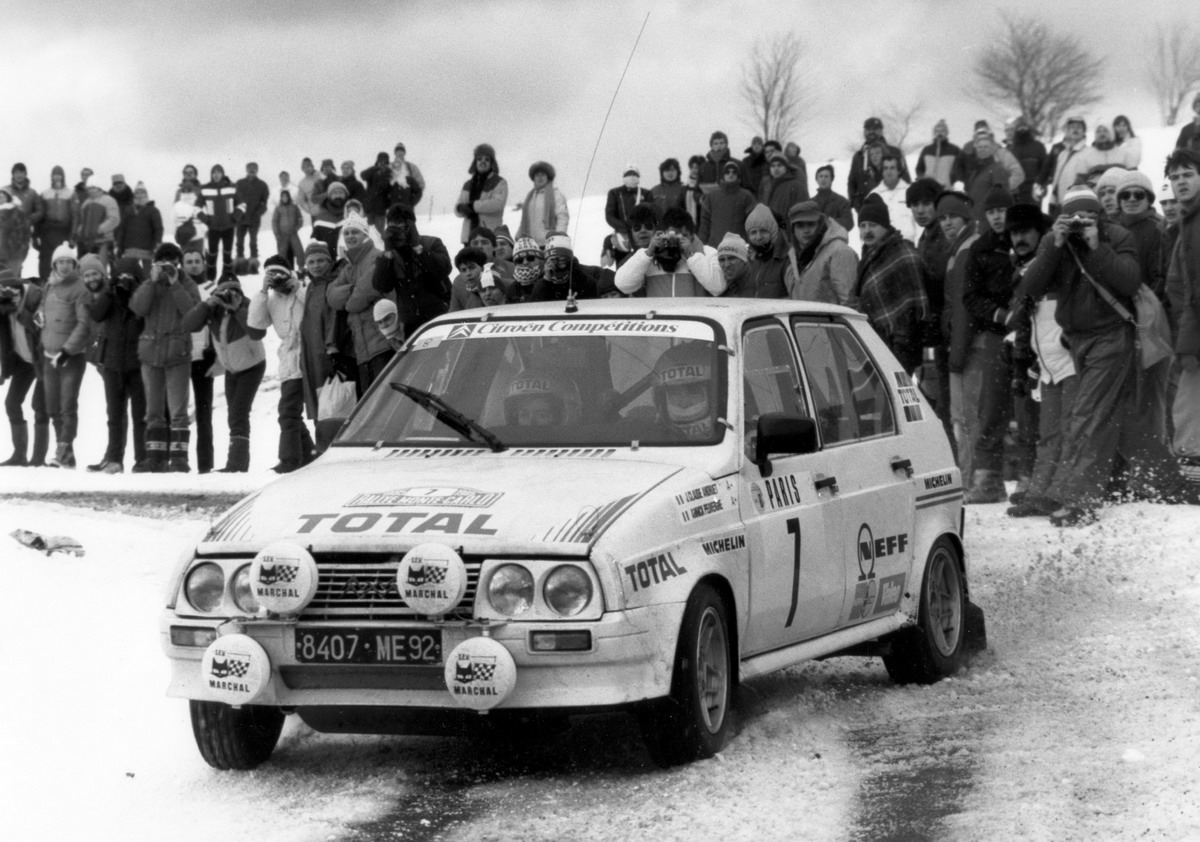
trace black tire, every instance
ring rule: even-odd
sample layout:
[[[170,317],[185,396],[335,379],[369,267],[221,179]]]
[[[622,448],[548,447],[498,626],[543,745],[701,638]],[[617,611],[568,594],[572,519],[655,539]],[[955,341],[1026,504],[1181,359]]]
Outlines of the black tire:
[[[965,648],[967,605],[964,576],[958,551],[948,538],[942,537],[932,546],[926,563],[921,592],[918,623],[916,627],[904,629],[893,636],[891,653],[883,657],[884,664],[892,680],[901,684],[915,683],[930,684],[956,672],[963,663]]]
[[[671,697],[650,703],[644,707],[639,716],[644,741],[654,762],[664,768],[713,756],[725,746],[731,731],[735,660],[731,652],[729,626],[725,603],[711,586],[702,583],[690,595],[683,617],[675,655]]]
[[[189,705],[195,741],[205,761],[212,767],[222,770],[249,770],[257,767],[271,756],[282,730],[284,715],[278,708],[249,705],[236,709],[224,703],[192,700]]]

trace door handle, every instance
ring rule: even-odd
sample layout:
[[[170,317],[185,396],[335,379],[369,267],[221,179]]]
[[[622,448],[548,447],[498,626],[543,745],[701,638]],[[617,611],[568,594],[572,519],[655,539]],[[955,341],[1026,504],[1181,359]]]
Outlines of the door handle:
[[[823,489],[829,489],[832,494],[840,493],[836,478],[831,476],[829,477],[820,476],[814,481],[815,489],[819,492]]]
[[[900,470],[904,470],[906,477],[911,478],[914,473],[911,460],[898,457],[893,457],[891,464],[891,468],[893,472]]]

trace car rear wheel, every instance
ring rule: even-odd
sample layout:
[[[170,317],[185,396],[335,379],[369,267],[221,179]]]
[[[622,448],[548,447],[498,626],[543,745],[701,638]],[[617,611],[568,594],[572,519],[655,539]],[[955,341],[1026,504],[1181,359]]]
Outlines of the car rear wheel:
[[[224,770],[247,770],[255,768],[267,760],[275,748],[283,726],[284,715],[278,708],[249,705],[236,709],[224,703],[192,700],[190,704],[191,719],[195,741],[205,761],[214,768]]]
[[[964,578],[957,549],[949,539],[941,538],[931,547],[922,584],[917,627],[904,629],[893,637],[891,654],[882,657],[890,677],[898,683],[932,683],[957,671],[963,663],[967,606]]]
[[[730,732],[734,668],[730,650],[730,634],[725,604],[713,588],[703,583],[689,596],[677,645],[670,697],[648,704],[641,713],[640,720],[644,740],[653,760],[660,766],[672,766],[712,756],[726,745]]]

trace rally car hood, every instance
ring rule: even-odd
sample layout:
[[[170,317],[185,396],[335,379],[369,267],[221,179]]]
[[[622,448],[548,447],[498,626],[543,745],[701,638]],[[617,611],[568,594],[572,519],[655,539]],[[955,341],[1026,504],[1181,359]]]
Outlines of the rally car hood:
[[[427,541],[452,543],[467,552],[584,554],[611,523],[650,490],[681,470],[680,465],[615,459],[485,458],[323,460],[273,483],[237,504],[213,525],[198,549],[202,552],[257,551],[268,542],[281,539],[294,540],[317,551],[353,550],[367,552],[393,551]]]

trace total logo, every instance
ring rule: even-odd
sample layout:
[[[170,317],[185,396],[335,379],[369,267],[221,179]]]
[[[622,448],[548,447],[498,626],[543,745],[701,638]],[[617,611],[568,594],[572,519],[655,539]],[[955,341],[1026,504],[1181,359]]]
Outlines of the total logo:
[[[857,546],[858,565],[860,573],[859,582],[875,578],[875,561],[889,556],[905,553],[909,545],[909,535],[902,533],[876,538],[869,524],[863,523],[858,531]]]

